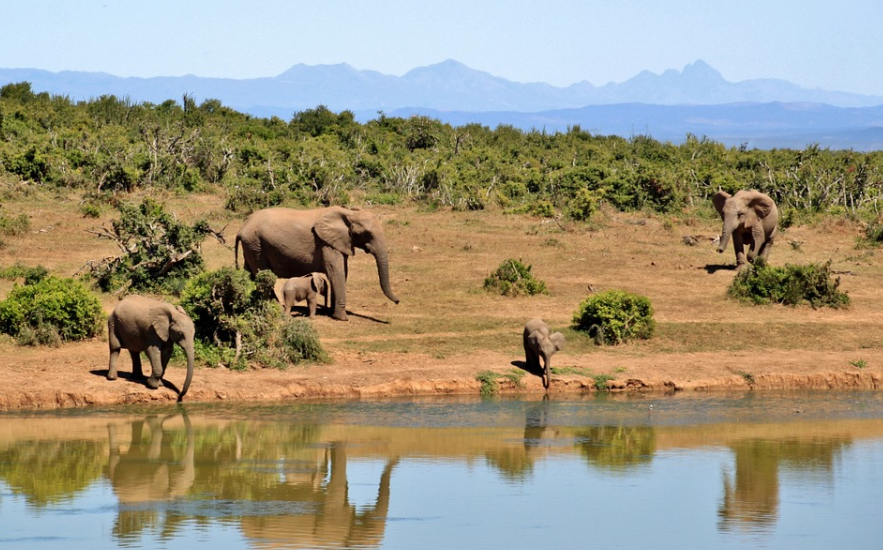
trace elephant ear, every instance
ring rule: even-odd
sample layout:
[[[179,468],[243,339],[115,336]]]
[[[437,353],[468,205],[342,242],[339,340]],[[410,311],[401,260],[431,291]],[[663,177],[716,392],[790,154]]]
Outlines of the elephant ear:
[[[333,247],[336,250],[347,256],[352,256],[354,253],[354,249],[347,218],[345,213],[334,208],[318,218],[314,225],[314,230],[321,240]]]
[[[712,198],[713,205],[718,213],[723,218],[723,211],[726,201],[732,196],[724,191],[718,191]]]
[[[323,281],[320,275],[315,273],[311,275],[310,285],[313,291],[320,294],[322,293]]]
[[[168,311],[163,307],[155,307],[150,309],[149,314],[150,323],[156,333],[163,342],[168,341],[169,337],[170,321],[170,316]]]
[[[755,212],[757,218],[761,220],[765,218],[772,212],[774,205],[772,199],[762,194],[758,193],[750,199],[748,205],[751,210]]]
[[[564,346],[565,338],[563,334],[559,332],[554,332],[556,333],[551,334],[550,338],[557,350],[561,350]]]

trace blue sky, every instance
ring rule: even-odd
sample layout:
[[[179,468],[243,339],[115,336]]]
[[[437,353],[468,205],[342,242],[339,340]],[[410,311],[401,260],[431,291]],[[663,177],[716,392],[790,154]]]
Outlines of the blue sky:
[[[782,78],[803,86],[883,96],[883,58],[879,39],[883,25],[883,4],[876,0],[534,0],[307,0],[4,0],[0,17],[0,68],[27,68],[107,72],[119,76],[177,76],[187,74],[210,77],[249,78],[274,76],[299,63],[312,65],[341,63],[394,75],[449,59],[518,82],[546,82],[561,86],[585,80],[597,85],[627,80],[643,70],[659,73],[703,59],[733,82],[755,78]]]

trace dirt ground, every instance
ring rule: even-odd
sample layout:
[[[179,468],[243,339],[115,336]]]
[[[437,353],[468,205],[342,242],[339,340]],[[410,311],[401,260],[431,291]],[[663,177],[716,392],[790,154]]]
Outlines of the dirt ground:
[[[392,287],[402,300],[395,306],[380,291],[372,258],[360,252],[350,261],[349,322],[337,322],[322,314],[313,322],[333,363],[270,369],[229,370],[223,365],[198,367],[185,402],[268,401],[322,397],[374,397],[480,393],[477,373],[523,374],[521,329],[528,318],[540,317],[567,336],[567,346],[554,357],[553,365],[573,374],[553,374],[550,394],[595,391],[596,376],[607,376],[609,390],[642,392],[749,391],[804,389],[880,389],[883,385],[883,314],[877,306],[883,298],[883,267],[877,251],[855,247],[860,226],[831,218],[781,232],[770,258],[773,264],[831,261],[853,303],[843,310],[744,305],[726,297],[725,291],[735,273],[733,252],[717,254],[712,243],[720,224],[707,212],[668,216],[604,211],[588,226],[488,211],[474,212],[426,211],[413,206],[370,207],[382,217],[390,245]],[[131,377],[128,358],[124,354],[120,380],[106,381],[107,336],[53,348],[18,347],[11,338],[0,335],[0,411],[174,401],[185,370],[174,363],[166,374],[167,386],[153,391]],[[78,212],[79,197],[17,194],[3,201],[5,213],[28,212],[32,229],[25,235],[2,238],[0,268],[18,262],[44,265],[54,273],[71,276],[88,261],[115,254],[114,245],[86,231],[113,220],[117,212],[108,207],[100,219],[84,218]],[[650,297],[658,327],[651,340],[602,348],[567,327],[579,303],[593,292],[617,287]],[[549,296],[511,298],[492,295],[481,289],[484,278],[507,258],[521,258],[549,288]],[[223,196],[208,194],[188,197],[162,196],[169,210],[186,219],[207,216],[214,228],[222,228],[230,244],[242,220],[223,212]],[[203,248],[209,269],[233,264],[232,251],[221,243],[207,240]],[[518,384],[502,378],[501,392],[543,393],[540,377],[526,372]],[[0,280],[0,300],[15,283]],[[118,298],[102,296],[108,313]]]

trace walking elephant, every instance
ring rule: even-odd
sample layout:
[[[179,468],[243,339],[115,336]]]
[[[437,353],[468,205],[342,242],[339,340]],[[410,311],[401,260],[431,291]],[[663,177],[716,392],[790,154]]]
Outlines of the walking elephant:
[[[117,379],[119,356],[121,349],[129,350],[133,366],[133,374],[137,377],[143,377],[140,353],[145,352],[151,364],[152,372],[146,383],[148,387],[155,389],[159,387],[176,343],[181,346],[185,353],[187,362],[187,372],[185,380],[177,398],[180,402],[188,390],[192,379],[194,364],[194,340],[195,328],[192,320],[181,307],[142,296],[132,295],[119,302],[108,319],[108,335],[110,355],[107,380]]]
[[[745,244],[749,247],[746,262],[752,262],[758,257],[767,259],[777,234],[778,212],[775,202],[766,194],[753,190],[741,190],[732,195],[721,190],[712,197],[712,201],[723,222],[718,248],[719,253],[723,253],[731,237],[736,256],[737,268],[746,264]]]
[[[547,390],[550,384],[551,368],[551,356],[564,347],[565,337],[559,332],[552,333],[546,323],[539,319],[531,319],[525,325],[523,333],[523,342],[527,365],[529,369],[537,371],[541,368],[539,358],[543,360],[543,385]]]
[[[277,279],[274,289],[275,294],[283,309],[283,315],[287,317],[291,312],[293,306],[302,301],[307,301],[308,315],[312,319],[317,311],[318,298],[321,294],[325,299],[325,307],[328,308],[328,296],[325,278],[320,273],[313,273],[305,276],[286,279]]]
[[[324,273],[328,277],[334,319],[347,321],[346,304],[346,281],[348,273],[347,260],[359,248],[374,256],[383,293],[394,303],[400,302],[390,289],[387,245],[380,222],[373,213],[355,208],[330,207],[307,210],[272,208],[260,210],[250,215],[237,235],[234,249],[235,261],[238,269],[238,251],[241,244],[245,269],[254,274],[261,270],[269,269],[278,277],[287,278],[303,276],[313,272]]]

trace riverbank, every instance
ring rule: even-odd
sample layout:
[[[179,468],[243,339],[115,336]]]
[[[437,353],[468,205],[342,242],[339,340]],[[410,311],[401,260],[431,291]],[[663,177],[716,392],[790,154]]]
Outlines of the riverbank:
[[[371,207],[382,218],[389,241],[392,285],[402,302],[395,306],[381,294],[371,256],[359,253],[351,259],[348,285],[350,322],[337,322],[322,314],[313,322],[332,363],[234,372],[219,365],[198,367],[186,401],[269,401],[325,397],[357,398],[415,395],[479,394],[481,373],[494,372],[501,392],[544,393],[539,376],[524,371],[520,329],[529,317],[540,317],[567,336],[567,346],[555,356],[551,394],[597,390],[670,392],[814,389],[880,389],[883,385],[883,310],[883,267],[874,249],[855,248],[860,226],[832,218],[782,231],[769,260],[774,264],[830,261],[852,303],[847,309],[745,305],[725,297],[726,289],[734,274],[732,251],[717,255],[712,244],[720,224],[705,210],[669,216],[604,211],[589,225],[489,212],[424,211],[411,206]],[[18,347],[9,337],[0,337],[0,411],[175,401],[174,387],[151,390],[129,376],[130,363],[124,354],[121,379],[107,382],[107,336],[50,348]],[[5,211],[29,213],[31,232],[4,240],[2,267],[18,261],[70,277],[90,260],[114,254],[114,246],[86,231],[111,221],[117,212],[108,208],[99,219],[84,218],[77,209],[78,197],[24,197],[4,202]],[[618,288],[650,297],[658,327],[652,339],[614,347],[601,347],[568,328],[574,311],[590,292]],[[484,278],[507,258],[520,258],[550,288],[547,296],[509,298],[490,294],[481,289]],[[223,196],[159,197],[180,218],[207,217],[231,242],[242,220],[223,211]],[[210,270],[232,264],[232,251],[223,244],[206,240],[203,251]],[[166,378],[172,387],[183,382],[183,366],[172,364]],[[103,295],[105,309],[110,312],[117,297]],[[0,281],[0,300],[14,283]]]

